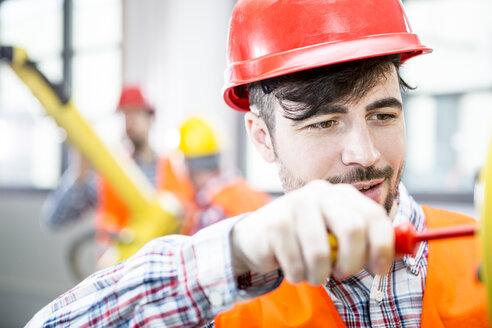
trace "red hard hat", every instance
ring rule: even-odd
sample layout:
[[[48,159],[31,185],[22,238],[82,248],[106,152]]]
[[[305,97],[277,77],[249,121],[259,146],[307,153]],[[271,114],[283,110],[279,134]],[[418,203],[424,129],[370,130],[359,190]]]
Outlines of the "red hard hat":
[[[228,55],[228,66],[225,73],[224,99],[229,106],[240,111],[249,111],[248,95],[244,86],[249,83],[322,66],[366,58],[401,53],[402,62],[414,56],[433,51],[421,44],[419,38],[412,31],[400,0],[304,0],[239,0],[233,11],[229,29]]]
[[[118,105],[117,110],[134,109],[141,109],[146,110],[153,114],[155,109],[146,101],[141,92],[140,88],[132,86],[125,86],[122,90],[119,101]]]

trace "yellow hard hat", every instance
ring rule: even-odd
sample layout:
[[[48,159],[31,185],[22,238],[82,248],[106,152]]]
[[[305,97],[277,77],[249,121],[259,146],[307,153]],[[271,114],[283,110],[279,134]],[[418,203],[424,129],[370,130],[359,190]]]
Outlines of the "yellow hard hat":
[[[180,139],[179,148],[187,158],[194,157],[200,157],[213,155],[219,153],[220,151],[218,139],[212,127],[202,119],[197,117],[191,117],[182,124],[180,128]]]

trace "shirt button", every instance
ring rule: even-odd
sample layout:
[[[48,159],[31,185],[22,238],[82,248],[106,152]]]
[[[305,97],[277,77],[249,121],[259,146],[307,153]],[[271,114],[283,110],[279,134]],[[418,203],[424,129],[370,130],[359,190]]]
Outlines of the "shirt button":
[[[415,258],[411,257],[408,257],[407,262],[408,260],[408,264],[411,266],[413,266],[417,263],[416,262]]]
[[[378,290],[378,291],[375,292],[374,297],[375,301],[379,303],[384,299],[384,294],[383,292]]]
[[[223,305],[223,298],[221,294],[217,292],[212,292],[210,295],[209,299],[212,305],[217,307]]]

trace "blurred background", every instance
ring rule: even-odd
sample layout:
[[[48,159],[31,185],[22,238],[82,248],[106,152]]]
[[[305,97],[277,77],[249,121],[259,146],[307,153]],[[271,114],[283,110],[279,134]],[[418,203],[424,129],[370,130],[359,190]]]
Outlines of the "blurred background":
[[[228,20],[235,0],[2,0],[0,4],[0,44],[23,47],[51,81],[58,83],[71,95],[76,106],[104,140],[110,143],[121,140],[123,120],[114,113],[122,83],[140,85],[156,108],[156,121],[150,135],[152,146],[160,154],[175,146],[176,126],[189,114],[199,113],[211,120],[220,131],[226,147],[220,163],[226,168],[238,168],[253,186],[275,195],[282,193],[274,166],[265,164],[253,150],[246,138],[241,115],[227,108],[221,94]],[[485,159],[491,135],[492,111],[492,22],[489,18],[492,8],[492,0],[405,0],[405,5],[412,27],[424,44],[434,48],[434,53],[411,60],[403,67],[403,75],[416,89],[405,94],[404,101],[407,122],[408,148],[404,183],[419,202],[463,212],[478,218],[473,205],[473,193],[476,176]],[[69,268],[69,250],[78,237],[92,229],[92,220],[86,220],[60,232],[50,232],[40,224],[39,213],[43,202],[72,160],[64,132],[45,111],[7,64],[0,63],[0,327],[22,326],[37,310],[78,282]]]

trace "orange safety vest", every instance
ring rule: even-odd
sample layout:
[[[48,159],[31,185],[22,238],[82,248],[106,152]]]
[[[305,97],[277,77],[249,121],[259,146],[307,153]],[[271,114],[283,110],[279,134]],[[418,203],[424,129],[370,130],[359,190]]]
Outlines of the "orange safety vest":
[[[160,190],[166,190],[171,192],[184,203],[190,203],[194,201],[195,193],[194,187],[187,174],[184,156],[179,152],[171,151],[167,156],[162,158],[157,164],[157,171],[158,173],[156,181],[157,188]]]
[[[265,205],[270,201],[270,196],[266,193],[251,188],[245,179],[239,176],[235,176],[232,180],[229,180],[222,184],[209,189],[206,196],[210,201],[210,203],[220,207],[228,217],[236,216],[248,212],[256,210]]]
[[[195,200],[196,192],[193,185],[186,172],[185,159],[183,155],[179,152],[171,152],[164,160],[159,163],[160,168],[159,171],[161,175],[158,182],[160,188],[172,192],[179,198],[185,209],[185,216],[182,226],[181,233],[187,235],[191,235],[198,231],[200,220],[203,208]],[[206,190],[204,198],[208,201],[208,205],[212,205],[220,208],[224,214],[224,218],[232,217],[244,213],[256,210],[265,205],[270,201],[270,196],[266,193],[252,189],[244,179],[239,177],[224,182]]]
[[[107,179],[100,177],[99,180],[99,185],[97,210],[95,220],[96,239],[99,244],[104,245],[110,245],[113,237],[118,234],[122,228],[128,226],[130,213],[128,207],[111,185]]]
[[[488,327],[485,286],[476,280],[476,271],[481,258],[481,250],[478,237],[466,237],[433,242],[429,242],[428,268],[422,309],[421,326],[425,328],[456,327]],[[246,303],[236,304],[233,309],[220,314],[215,318],[215,327],[345,327],[342,320],[328,294],[322,286],[313,287],[306,283],[292,285],[285,281],[274,291]],[[423,206],[427,221],[427,225],[430,229],[439,227],[470,223],[474,219],[455,213]]]
[[[192,234],[205,226],[215,223],[223,219],[236,216],[248,212],[254,211],[265,205],[271,200],[269,194],[253,189],[242,176],[234,176],[236,177],[226,178],[220,183],[216,184],[211,187],[205,187],[201,193],[200,198],[205,201],[205,208],[201,208],[185,228],[190,229],[186,232]],[[218,208],[221,210],[220,216],[213,219],[216,221],[208,222],[203,222],[201,213],[205,213],[210,206]]]
[[[180,201],[184,208],[185,216],[182,226],[181,234],[191,235],[197,232],[200,222],[201,207],[195,203],[195,189],[187,173],[184,158],[180,152],[170,152],[167,156],[159,158],[156,167],[156,189],[165,190],[174,194]],[[243,178],[238,177],[207,190],[205,197],[209,200],[209,204],[220,208],[224,214],[224,218],[230,217],[258,209],[270,201],[270,196],[266,193],[252,189]],[[116,235],[122,228],[128,226],[130,213],[126,205],[106,179],[101,178],[99,185],[98,213],[96,217],[96,230],[98,234],[98,242],[102,244],[110,244],[112,236]]]
[[[99,180],[99,186],[97,212],[95,222],[98,243],[105,245],[110,245],[113,237],[118,234],[121,229],[129,225],[130,213],[128,207],[118,194],[117,192],[105,178],[101,177]],[[159,157],[156,164],[156,190],[167,190],[175,193],[181,201],[184,194],[187,197],[193,197],[193,189],[190,189],[191,184],[184,173],[175,168],[169,172],[171,153],[169,156]],[[181,186],[178,188],[170,188],[173,186]],[[166,183],[163,182],[166,178]]]
[[[191,181],[188,176],[186,169],[184,156],[179,152],[170,152],[163,160],[158,163],[159,168],[158,172],[160,173],[157,180],[158,189],[170,191],[179,199],[184,209],[185,216],[184,217],[181,229],[181,234],[190,235],[194,232],[192,230],[190,234],[190,224],[194,219],[198,210],[198,208],[195,202],[195,189]]]

